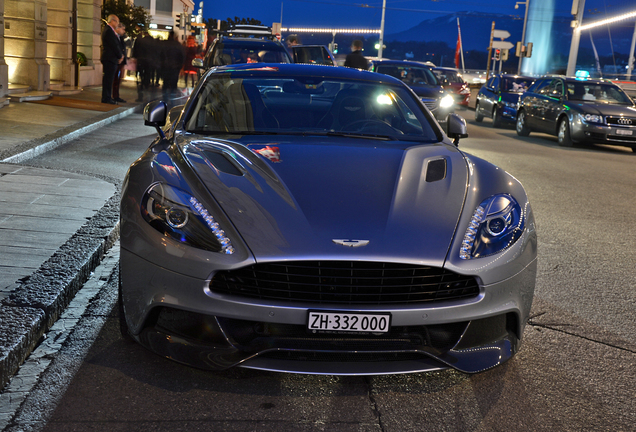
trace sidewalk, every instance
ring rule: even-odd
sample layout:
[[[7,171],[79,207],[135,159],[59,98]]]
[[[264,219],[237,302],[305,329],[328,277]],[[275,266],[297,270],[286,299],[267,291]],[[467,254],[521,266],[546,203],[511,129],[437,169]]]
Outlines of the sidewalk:
[[[0,110],[0,248],[0,391],[40,341],[44,333],[51,327],[118,237],[119,204],[118,193],[113,184],[93,177],[60,171],[21,166],[21,162],[55,148],[80,136],[142,109],[144,104],[137,101],[136,83],[128,78],[121,85],[120,96],[128,102],[117,105],[101,104],[101,87],[85,88],[81,93],[64,96],[54,96],[48,100],[35,102],[11,102]],[[160,98],[162,93],[158,90],[146,98]]]

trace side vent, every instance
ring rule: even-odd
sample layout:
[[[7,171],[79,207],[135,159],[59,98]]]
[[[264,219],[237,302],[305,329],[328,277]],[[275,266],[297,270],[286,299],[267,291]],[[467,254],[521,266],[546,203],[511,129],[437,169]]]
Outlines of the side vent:
[[[426,174],[426,182],[433,182],[437,181],[442,180],[446,177],[447,164],[446,159],[435,159],[437,160],[432,160],[428,162]]]
[[[211,151],[205,151],[204,153],[209,162],[216,168],[220,171],[228,174],[238,176],[242,176],[243,172],[237,167],[235,162],[223,152]]]

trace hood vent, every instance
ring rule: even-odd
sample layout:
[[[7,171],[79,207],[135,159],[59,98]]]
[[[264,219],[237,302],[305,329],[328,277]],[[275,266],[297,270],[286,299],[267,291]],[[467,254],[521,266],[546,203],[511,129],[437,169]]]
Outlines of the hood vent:
[[[205,156],[208,160],[215,168],[224,173],[237,176],[242,176],[243,172],[237,167],[237,163],[229,157],[224,152],[210,151],[209,150],[204,152]]]
[[[443,180],[446,176],[447,166],[446,159],[436,159],[428,162],[426,174],[426,182],[433,182]]]

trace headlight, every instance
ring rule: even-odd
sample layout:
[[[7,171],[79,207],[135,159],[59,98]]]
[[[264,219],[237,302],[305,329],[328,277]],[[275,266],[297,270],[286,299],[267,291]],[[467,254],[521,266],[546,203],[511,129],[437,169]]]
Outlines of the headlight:
[[[579,118],[583,121],[587,123],[604,123],[604,121],[603,116],[599,115],[591,114],[578,114]]]
[[[453,106],[454,102],[454,98],[450,95],[445,95],[440,101],[440,107],[445,108],[449,108]]]
[[[154,228],[166,236],[184,244],[201,249],[228,254],[235,253],[230,240],[214,218],[197,199],[181,189],[175,188],[166,184],[158,183],[151,187],[144,196],[141,208],[144,219]]]
[[[514,108],[516,109],[517,107],[517,103],[515,102],[510,102],[502,101],[502,104],[507,107]]]
[[[511,246],[522,234],[525,226],[525,216],[516,200],[506,193],[487,198],[478,206],[473,215],[460,249],[460,258],[467,259],[485,257],[499,252]]]

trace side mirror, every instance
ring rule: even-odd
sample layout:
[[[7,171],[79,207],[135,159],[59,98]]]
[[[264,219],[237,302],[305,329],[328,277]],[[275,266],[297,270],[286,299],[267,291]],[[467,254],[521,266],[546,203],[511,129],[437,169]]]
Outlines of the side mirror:
[[[198,68],[203,68],[203,59],[198,58],[194,58],[192,61],[192,66]]]
[[[447,125],[448,131],[447,136],[452,139],[454,144],[458,146],[460,138],[464,138],[468,137],[467,128],[467,124],[465,119],[457,114],[452,113],[448,115],[447,121]]]
[[[154,126],[162,139],[164,139],[165,135],[161,127],[166,124],[167,114],[167,104],[162,101],[154,101],[149,103],[145,106],[143,116],[146,126]]]

